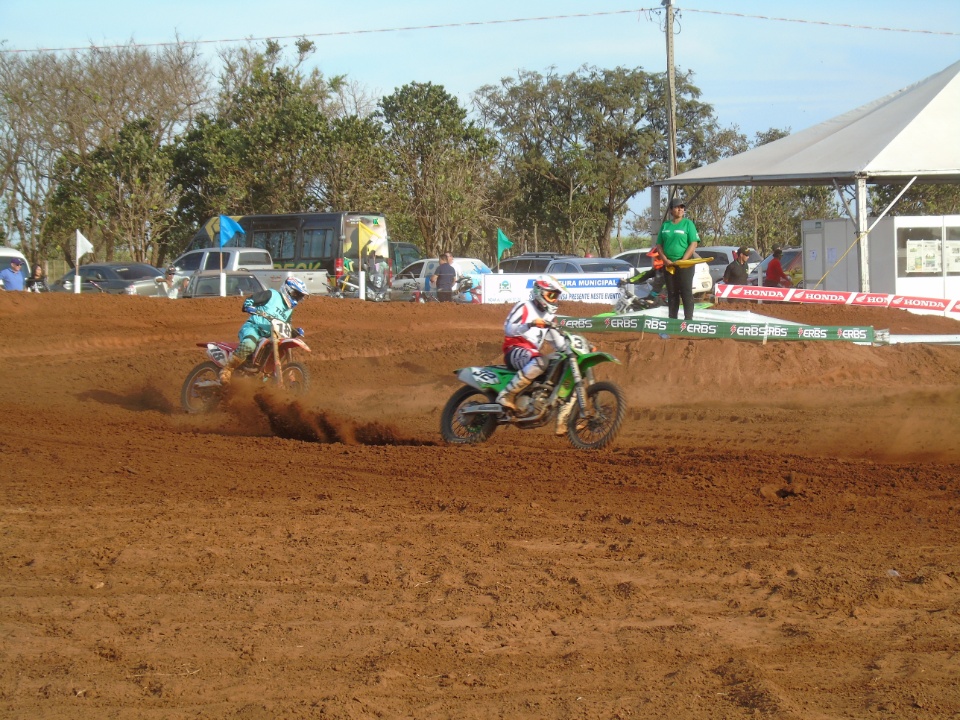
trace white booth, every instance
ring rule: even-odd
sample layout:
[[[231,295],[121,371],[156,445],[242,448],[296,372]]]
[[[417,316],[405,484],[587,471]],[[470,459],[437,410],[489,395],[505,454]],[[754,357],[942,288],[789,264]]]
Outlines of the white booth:
[[[960,215],[920,216],[884,217],[870,232],[867,239],[869,264],[870,292],[920,297],[955,299],[960,297]],[[818,289],[861,292],[861,282],[859,244],[855,243],[855,227],[851,221],[843,219],[803,221],[801,225],[804,285],[808,289]]]

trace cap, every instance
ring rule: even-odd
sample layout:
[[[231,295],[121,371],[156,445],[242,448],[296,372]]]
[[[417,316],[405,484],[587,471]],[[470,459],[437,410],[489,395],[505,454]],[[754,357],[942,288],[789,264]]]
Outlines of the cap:
[[[671,209],[678,207],[685,207],[685,203],[683,199],[678,197],[676,197],[670,200],[668,208]]]
[[[23,261],[19,258],[15,257],[12,257],[10,261],[11,264],[22,265]]]
[[[742,246],[738,248],[738,254],[748,255],[750,254],[750,250],[748,247]]]

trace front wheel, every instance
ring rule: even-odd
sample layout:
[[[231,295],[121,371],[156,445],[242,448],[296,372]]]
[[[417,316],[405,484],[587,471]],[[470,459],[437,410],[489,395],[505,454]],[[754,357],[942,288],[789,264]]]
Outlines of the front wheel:
[[[282,365],[283,387],[284,390],[294,396],[304,395],[308,391],[310,383],[310,378],[309,373],[305,366],[298,362],[290,362]]]
[[[570,443],[578,449],[602,449],[612,442],[620,430],[625,414],[625,403],[621,389],[612,382],[602,381],[590,385],[586,390],[587,415],[583,415],[575,397],[574,408],[569,419],[567,432]]]
[[[210,412],[219,404],[221,396],[221,386],[219,380],[219,367],[213,361],[206,361],[193,368],[184,381],[181,393],[181,403],[185,412],[193,414]]]
[[[464,413],[464,410],[476,405],[495,402],[495,395],[491,392],[485,392],[469,386],[464,386],[455,392],[448,401],[442,412],[441,419],[441,433],[444,440],[452,444],[470,444],[483,442],[490,438],[497,426],[497,418],[495,414],[477,413]]]

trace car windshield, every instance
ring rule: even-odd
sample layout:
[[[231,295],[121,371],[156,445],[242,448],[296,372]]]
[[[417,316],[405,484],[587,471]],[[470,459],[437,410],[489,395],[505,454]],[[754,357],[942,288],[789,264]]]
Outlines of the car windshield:
[[[611,259],[595,259],[597,260],[581,261],[578,264],[584,273],[594,273],[615,272],[630,271],[631,267],[629,263],[621,260]]]
[[[131,265],[133,266],[116,267],[115,271],[122,279],[131,281],[141,279],[162,276],[162,273],[158,270],[149,266],[143,265]]]

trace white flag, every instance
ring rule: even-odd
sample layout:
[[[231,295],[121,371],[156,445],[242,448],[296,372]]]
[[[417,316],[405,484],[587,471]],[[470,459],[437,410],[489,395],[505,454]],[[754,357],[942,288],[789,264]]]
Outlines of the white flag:
[[[94,251],[93,246],[78,229],[76,235],[77,261],[86,254]]]

